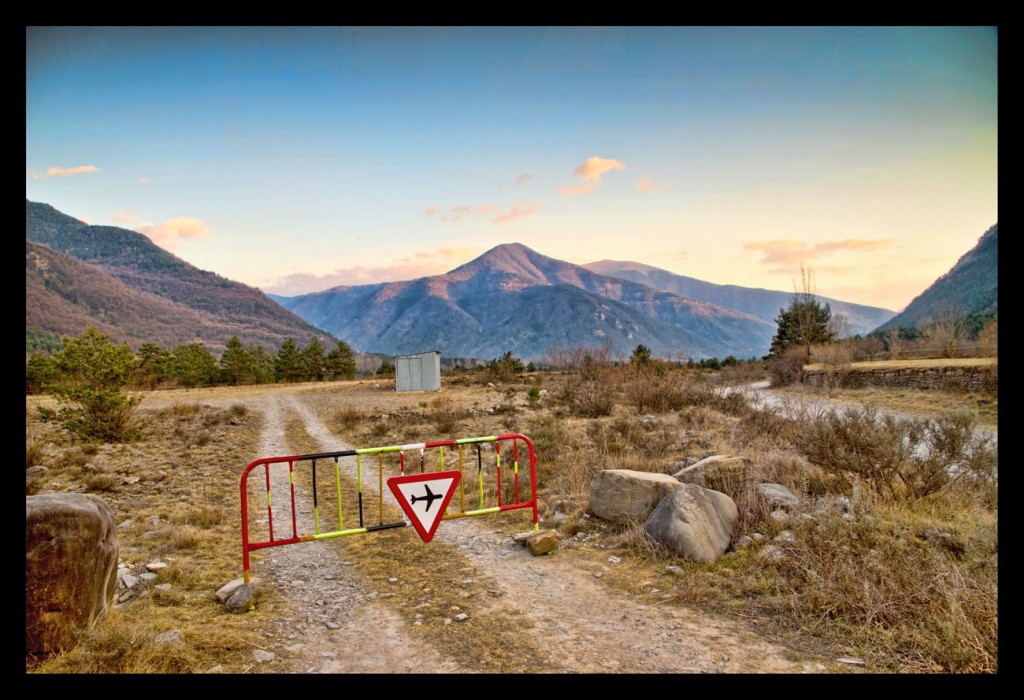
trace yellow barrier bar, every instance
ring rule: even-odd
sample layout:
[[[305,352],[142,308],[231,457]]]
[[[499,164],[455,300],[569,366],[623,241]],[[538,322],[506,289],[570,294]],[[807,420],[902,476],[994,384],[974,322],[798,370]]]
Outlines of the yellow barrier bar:
[[[441,472],[445,471],[444,462],[444,447],[439,445],[440,467]]]
[[[459,444],[458,447],[459,473],[460,473],[460,511],[465,512],[464,497],[464,487],[465,483],[463,478],[464,462],[463,445]]]
[[[499,512],[502,508],[496,507],[463,512],[447,514],[441,518],[446,520],[450,519],[473,516]]]
[[[379,461],[379,490],[378,488],[379,496],[379,520],[380,524],[383,524],[383,453],[378,453]]]
[[[334,459],[336,482],[336,491],[338,514],[338,526],[339,530],[343,530],[342,513],[341,484],[340,481],[340,469],[337,455]]]

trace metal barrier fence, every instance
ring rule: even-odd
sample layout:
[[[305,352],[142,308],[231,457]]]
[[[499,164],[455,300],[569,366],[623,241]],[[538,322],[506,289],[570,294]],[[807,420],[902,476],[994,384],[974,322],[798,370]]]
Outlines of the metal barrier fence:
[[[386,467],[400,476],[406,474],[406,452],[418,452],[420,473],[424,473],[426,450],[438,450],[439,473],[445,473],[445,448],[456,450],[459,494],[457,510],[452,511],[456,501],[453,497],[441,519],[460,518],[528,508],[532,508],[534,531],[539,528],[536,476],[536,457],[533,442],[521,433],[366,448],[312,454],[261,458],[253,461],[243,471],[240,482],[242,543],[244,580],[250,581],[250,552],[266,548],[405,527],[413,524],[409,519],[384,522],[386,454],[397,453],[399,462]],[[250,506],[259,507],[249,500],[250,474],[261,466],[265,485],[266,520],[256,522],[267,525],[261,539],[254,539],[250,530]],[[364,480],[363,457],[377,456],[377,524],[367,524],[369,503],[364,505]],[[342,496],[351,488],[349,474],[343,479],[341,459],[355,458],[354,473],[358,514],[358,527],[345,527]],[[305,512],[312,518],[305,518],[300,528],[295,479],[297,466],[307,462],[310,466],[311,508]],[[476,452],[476,507],[466,510],[466,448]],[[511,494],[502,494],[501,445],[510,442],[512,459]],[[495,486],[493,499],[486,498],[483,451],[493,445]],[[333,489],[317,488],[317,463],[326,462],[333,467]],[[529,485],[521,491],[519,462],[520,442],[528,449]],[[321,522],[321,491],[333,491],[331,520]],[[275,532],[275,493],[278,498],[279,513],[285,512],[284,536]],[[310,504],[300,500],[298,504],[308,508]],[[287,482],[281,473],[287,467]]]

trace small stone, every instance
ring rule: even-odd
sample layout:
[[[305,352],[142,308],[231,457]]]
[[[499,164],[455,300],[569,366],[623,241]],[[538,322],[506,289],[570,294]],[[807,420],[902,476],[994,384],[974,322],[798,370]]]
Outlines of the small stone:
[[[155,589],[160,590],[166,592],[172,590],[172,584],[168,583],[163,583],[155,585]]]
[[[133,575],[129,574],[125,574],[120,577],[122,583],[127,589],[131,589],[135,587],[139,582],[139,578]]]
[[[129,528],[133,525],[133,521],[131,519],[127,519],[121,523],[117,527],[117,529],[125,529]]]
[[[155,561],[157,562],[152,562],[146,565],[146,569],[151,572],[156,572],[167,568],[169,564],[159,561]]]
[[[179,630],[171,630],[164,632],[157,636],[154,641],[157,644],[179,645],[184,644],[184,640],[183,633]]]
[[[158,576],[157,574],[150,572],[141,573],[138,578],[142,581],[146,583],[150,583],[155,580]]]
[[[394,577],[390,577],[392,578],[388,578],[388,582],[392,584],[394,584],[398,583],[399,579]]]
[[[837,662],[849,665],[861,666],[865,666],[865,660],[855,657],[837,657]]]
[[[274,661],[276,659],[276,655],[274,653],[264,650],[260,649],[256,649],[253,651],[253,655],[256,661],[260,663],[265,663]]]
[[[450,618],[445,618],[443,622],[444,625],[448,625],[452,624],[452,619]]]
[[[335,630],[340,629],[340,625],[338,623],[331,621],[326,621],[325,624],[326,628],[330,630]]]
[[[603,573],[601,572],[595,572],[594,571],[593,576],[595,579],[599,579],[603,577]]]
[[[215,673],[220,673],[223,671],[223,667],[221,664],[217,664],[206,671],[206,673],[210,674]]]
[[[160,533],[155,531],[145,531],[142,536],[143,539],[151,540],[160,537]]]
[[[160,515],[151,515],[153,516],[148,516],[145,520],[146,523],[152,525],[156,525],[160,523]]]
[[[461,612],[455,616],[454,619],[457,622],[462,622],[468,619],[469,615],[465,612]]]
[[[686,571],[681,567],[673,565],[666,565],[666,571],[675,575],[680,576],[685,575]]]
[[[609,562],[616,564],[621,562],[621,558],[616,556],[609,556],[608,559]]]
[[[221,603],[225,603],[237,589],[245,583],[244,578],[237,578],[225,584],[214,594],[217,601]]]
[[[307,645],[300,643],[296,644],[291,644],[285,647],[284,650],[294,653],[297,651],[302,651],[302,648]]]

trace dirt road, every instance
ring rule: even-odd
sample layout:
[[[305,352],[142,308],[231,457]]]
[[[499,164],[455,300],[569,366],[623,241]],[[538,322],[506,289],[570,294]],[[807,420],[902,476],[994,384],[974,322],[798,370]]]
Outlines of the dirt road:
[[[698,611],[636,600],[603,584],[594,571],[578,568],[568,556],[533,556],[512,541],[500,517],[487,516],[443,521],[434,540],[451,544],[472,563],[472,568],[494,578],[499,588],[471,607],[474,622],[483,622],[499,608],[528,617],[537,635],[535,648],[543,651],[528,663],[545,672],[594,673],[824,673],[828,668],[813,657],[769,643],[732,619],[713,619]],[[279,672],[320,673],[458,673],[479,671],[441,647],[423,643],[424,635],[412,635],[408,623],[394,608],[388,591],[370,583],[347,558],[343,539],[304,543],[265,550],[254,562],[254,575],[288,604],[252,613],[268,617],[260,626],[266,636],[266,649],[277,656],[273,668]],[[260,452],[252,458],[290,454],[284,434],[285,415],[300,415],[307,431],[325,451],[350,449],[334,436],[307,403],[311,397],[298,393],[276,392],[262,396],[254,407],[264,414]],[[299,518],[309,518],[309,512],[300,511]]]

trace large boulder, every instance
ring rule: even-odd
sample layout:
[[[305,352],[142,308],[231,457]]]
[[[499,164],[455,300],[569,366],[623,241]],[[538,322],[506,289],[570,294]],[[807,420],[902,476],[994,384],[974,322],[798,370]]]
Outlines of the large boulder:
[[[753,484],[753,462],[749,458],[724,455],[713,455],[677,472],[672,476],[681,482],[693,484],[724,493],[733,497],[737,497],[749,489]]]
[[[26,497],[26,652],[46,653],[67,650],[74,646],[77,631],[92,626],[107,613],[114,600],[117,578],[118,545],[114,512],[104,500],[94,495],[78,494],[43,494]]]
[[[656,541],[691,560],[701,563],[712,563],[724,554],[728,548],[739,514],[736,504],[728,495],[691,484],[682,484],[659,503],[644,524],[645,531]]]
[[[679,481],[669,475],[631,470],[603,470],[594,477],[590,486],[588,510],[594,515],[603,519],[620,524],[626,524],[631,521],[644,521],[665,496],[681,485]]]

